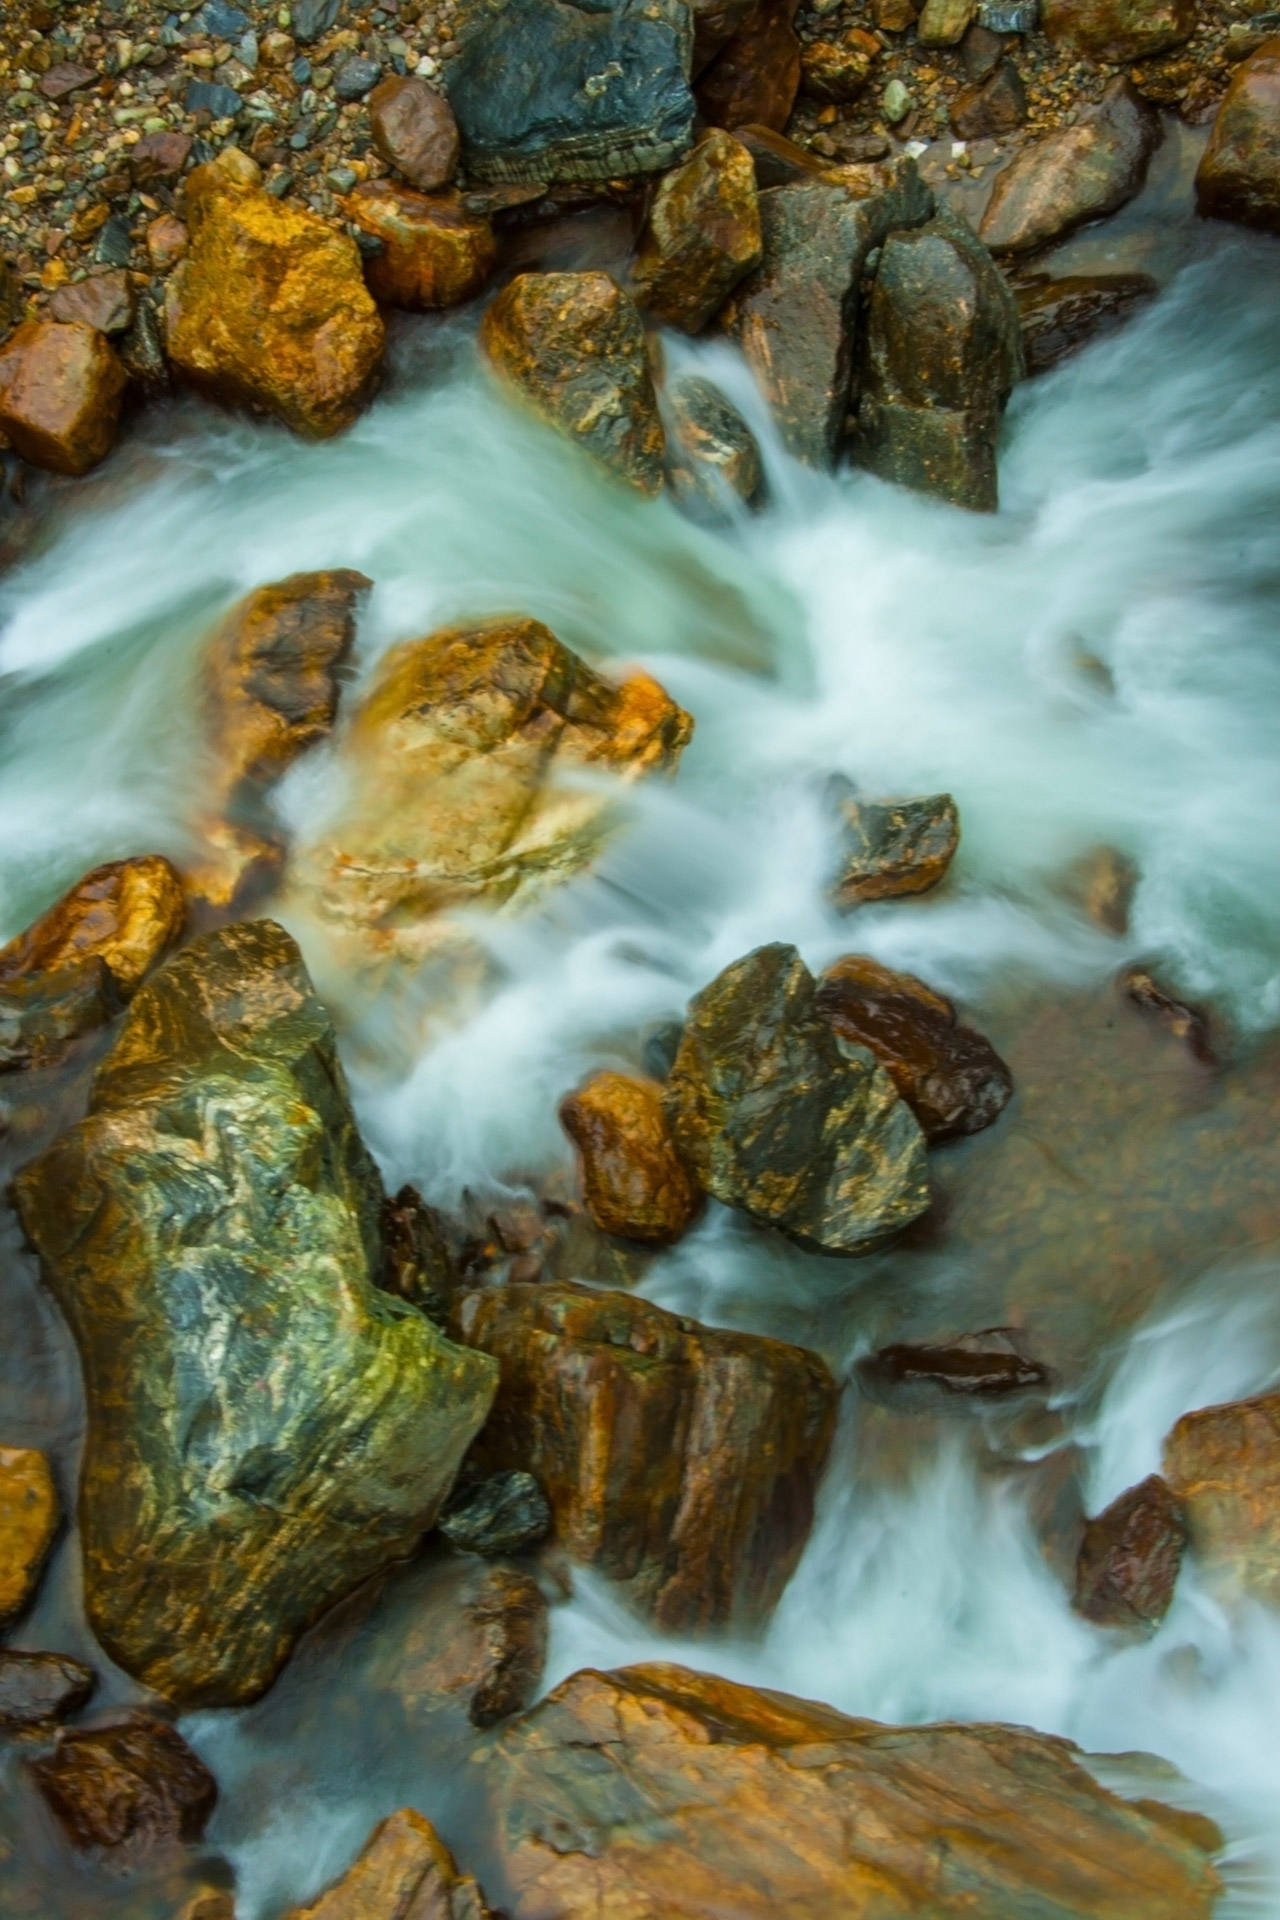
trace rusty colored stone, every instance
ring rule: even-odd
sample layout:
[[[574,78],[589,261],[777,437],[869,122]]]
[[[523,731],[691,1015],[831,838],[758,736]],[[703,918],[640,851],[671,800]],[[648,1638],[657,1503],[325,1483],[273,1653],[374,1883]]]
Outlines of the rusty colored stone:
[[[49,972],[20,977],[0,986],[0,1073],[50,1067],[63,1060],[81,1037],[106,1025],[119,1009],[119,998],[106,965],[98,958],[88,958]]]
[[[169,214],[162,214],[150,223],[146,232],[146,244],[149,263],[154,274],[166,275],[187,252],[190,241],[189,230],[184,222]]]
[[[158,855],[146,855],[104,864],[90,871],[25,931],[0,950],[0,985],[64,970],[92,959],[104,962],[121,997],[127,999],[180,938],[187,913],[182,884],[170,861]]]
[[[950,112],[952,129],[959,138],[969,141],[1000,137],[1022,125],[1027,116],[1026,90],[1018,70],[1010,60],[1004,59],[983,82],[962,90],[953,101]]]
[[[370,92],[365,103],[377,152],[414,187],[427,194],[450,184],[456,174],[461,150],[460,134],[452,110],[443,95],[416,76],[395,76],[385,79]]]
[[[450,1324],[454,1336],[499,1358],[500,1393],[472,1457],[481,1471],[520,1466],[536,1474],[551,1506],[558,1541],[572,1559],[618,1582],[629,1603],[667,1632],[744,1631],[766,1620],[797,1562],[811,1526],[815,1490],[831,1442],[838,1391],[824,1363],[815,1355],[771,1339],[702,1327],[632,1295],[546,1281],[461,1295]]]
[[[92,1670],[77,1661],[51,1653],[4,1649],[0,1651],[0,1727],[19,1730],[45,1726],[79,1709],[89,1700],[96,1682]]]
[[[870,901],[914,895],[933,889],[945,877],[959,845],[960,831],[958,807],[950,794],[940,794],[903,801],[879,802],[841,798],[842,869],[832,891],[835,904],[846,911]]]
[[[174,367],[219,401],[274,414],[299,433],[315,438],[331,437],[352,422],[377,385],[384,347],[384,327],[363,277],[358,249],[349,237],[305,210],[282,202],[260,188],[260,171],[248,156],[232,149],[194,170],[186,180],[186,207],[192,245],[166,284],[167,346]]]
[[[548,1635],[548,1604],[534,1575],[525,1569],[487,1562],[468,1555],[442,1558],[422,1591],[409,1619],[384,1658],[375,1663],[371,1681],[378,1693],[391,1692],[410,1719],[451,1706],[462,1711],[473,1726],[486,1727],[526,1707],[536,1694],[545,1664]]]
[[[630,273],[630,288],[639,306],[664,323],[694,334],[706,326],[737,282],[760,263],[762,244],[754,165],[748,151],[728,133],[712,129],[684,163],[661,179],[638,241]]]
[[[70,476],[81,476],[103,460],[115,442],[126,379],[125,370],[102,333],[84,324],[31,319],[16,330],[0,352],[0,429],[15,453],[35,467]]]
[[[876,1351],[860,1363],[859,1374],[880,1393],[900,1391],[915,1397],[958,1397],[984,1400],[1050,1388],[1054,1378],[1050,1369],[1027,1353],[1024,1340],[1014,1328],[991,1328],[936,1345],[892,1344]]]
[[[1050,40],[1067,49],[1119,65],[1138,60],[1187,40],[1197,28],[1199,16],[1197,0],[1044,0],[1040,24]]]
[[[63,286],[56,290],[49,302],[49,312],[53,319],[68,323],[81,322],[109,335],[125,332],[132,322],[134,310],[133,293],[128,274],[122,269],[91,276],[80,282]]]
[[[497,262],[497,248],[491,221],[466,213],[456,192],[427,196],[383,179],[358,187],[345,202],[349,217],[365,232],[380,241],[382,250],[365,256],[364,267],[368,288],[380,303],[415,312],[447,309],[473,298],[489,279]]]
[[[60,1731],[53,1755],[32,1762],[31,1771],[42,1794],[72,1842],[82,1849],[101,1849],[127,1859],[168,1844],[199,1840],[218,1797],[213,1777],[173,1726],[140,1713],[109,1725]]]
[[[877,29],[897,34],[905,33],[915,24],[919,10],[914,0],[873,0],[873,18]]]
[[[147,134],[128,150],[128,164],[135,184],[140,187],[175,180],[182,172],[190,155],[193,143],[191,135],[172,130]]]
[[[698,107],[708,124],[730,130],[749,123],[781,131],[790,116],[801,79],[801,47],[793,25],[797,0],[757,0],[755,7],[704,72],[695,91]]]
[[[1145,178],[1149,161],[1162,136],[1157,113],[1122,78],[1113,82],[1096,105],[1084,108],[1074,125],[1059,128],[1024,148],[997,177],[978,235],[995,254],[1031,253],[1068,234],[1080,225],[1118,209],[1136,194]]]
[[[1152,1627],[1162,1619],[1170,1606],[1189,1533],[1182,1507],[1160,1475],[1152,1475],[1117,1498],[1101,1514],[1087,1522],[1079,1550],[1073,1606],[1087,1618],[1101,1625],[1124,1627]]]
[[[348,1872],[312,1903],[292,1909],[284,1920],[491,1920],[474,1879],[459,1874],[452,1856],[424,1816],[405,1808],[379,1824]]]
[[[601,1231],[649,1244],[670,1244],[679,1239],[697,1216],[702,1204],[701,1192],[676,1151],[664,1112],[662,1087],[653,1080],[611,1072],[600,1072],[562,1102],[559,1117],[578,1150],[584,1201],[590,1218]]]
[[[1188,1412],[1175,1424],[1164,1445],[1163,1476],[1186,1514],[1192,1551],[1206,1574],[1215,1583],[1244,1590],[1273,1606],[1280,1603],[1280,1392]]]
[[[1280,233],[1280,37],[1271,38],[1236,69],[1215,120],[1195,178],[1197,205],[1202,214],[1251,226],[1272,233]]]
[[[864,90],[880,47],[873,37],[856,27],[839,41],[814,40],[802,49],[801,91],[812,99],[839,105],[854,101]]]
[[[1183,1001],[1163,984],[1149,968],[1135,966],[1124,970],[1119,982],[1122,995],[1143,1013],[1160,1021],[1174,1037],[1184,1044],[1193,1058],[1205,1065],[1213,1065],[1218,1055],[1212,1018],[1206,1009]]]
[[[39,1450],[0,1446],[0,1627],[21,1613],[33,1596],[60,1520],[59,1504],[48,1462]]]
[[[1159,283],[1142,272],[1056,277],[1045,274],[1030,275],[1015,284],[1028,375],[1042,374],[1094,339],[1114,329],[1156,295]],[[1106,918],[1099,921],[1110,931],[1125,931]],[[1119,892],[1114,908],[1104,910],[1113,914],[1121,909]]]
[[[92,70],[74,62],[55,62],[42,74],[38,83],[41,93],[50,101],[61,101],[72,93],[97,82],[99,76]]]

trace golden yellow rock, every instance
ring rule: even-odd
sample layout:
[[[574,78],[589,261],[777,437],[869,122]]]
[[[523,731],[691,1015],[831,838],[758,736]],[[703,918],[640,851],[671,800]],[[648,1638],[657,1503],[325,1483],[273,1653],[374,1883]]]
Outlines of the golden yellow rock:
[[[727,132],[713,128],[683,164],[662,177],[639,239],[630,280],[637,303],[660,320],[694,334],[706,326],[737,282],[761,262],[762,242],[754,163],[747,149]]]
[[[599,1072],[561,1103],[560,1119],[578,1149],[584,1201],[591,1220],[603,1232],[651,1244],[670,1244],[681,1237],[701,1209],[702,1194],[677,1152],[664,1112],[662,1087],[653,1080],[612,1072]]]
[[[0,1627],[21,1612],[33,1595],[47,1553],[57,1529],[59,1516],[57,1496],[46,1457],[38,1450],[0,1447]]]
[[[0,985],[40,974],[52,974],[96,958],[105,962],[121,995],[127,999],[181,936],[187,907],[180,878],[168,860],[157,854],[103,864],[88,873],[36,922],[0,950]]]
[[[428,1820],[411,1809],[403,1809],[382,1822],[374,1831],[350,1870],[313,1903],[293,1910],[285,1920],[488,1920],[488,1913],[474,1879],[459,1874],[452,1857]]]
[[[364,270],[371,293],[383,304],[412,311],[430,311],[450,308],[473,298],[487,282],[497,263],[497,248],[491,221],[465,213],[458,193],[424,194],[382,179],[357,188],[345,204],[356,225],[382,243],[382,252],[365,257]]]

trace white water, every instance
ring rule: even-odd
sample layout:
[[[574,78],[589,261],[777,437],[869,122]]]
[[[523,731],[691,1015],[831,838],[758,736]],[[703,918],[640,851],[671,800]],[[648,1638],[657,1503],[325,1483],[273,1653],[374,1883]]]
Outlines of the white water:
[[[507,983],[469,1024],[406,1061],[378,1009],[365,1009],[348,1038],[362,1120],[388,1171],[443,1200],[563,1161],[555,1102],[588,1066],[633,1058],[638,1030],[673,1011],[720,966],[765,939],[793,940],[815,968],[854,943],[981,1006],[1014,977],[1059,989],[1100,984],[1126,953],[1156,955],[1189,992],[1214,999],[1245,1037],[1280,1023],[1280,556],[1275,534],[1280,496],[1280,251],[1234,242],[1182,277],[1144,319],[1015,397],[1002,464],[1003,511],[981,520],[855,477],[800,473],[770,445],[771,509],[719,536],[605,486],[574,455],[500,405],[475,373],[460,330],[407,329],[399,383],[345,439],[319,450],[185,406],[155,417],[41,551],[0,583],[0,660],[8,725],[0,777],[0,932],[13,932],[94,860],[150,849],[187,852],[202,785],[192,694],[197,646],[212,617],[246,588],[304,566],[360,566],[378,582],[360,631],[359,672],[393,641],[446,620],[515,609],[537,615],[587,655],[643,662],[696,715],[699,733],[676,782],[634,795],[629,826],[600,869],[524,920],[488,929]],[[1226,1611],[1185,1572],[1172,1614],[1149,1643],[1125,1647],[1077,1620],[1039,1551],[1016,1479],[984,1468],[968,1423],[918,1445],[906,1476],[882,1481],[852,1406],[814,1538],[762,1647],[657,1644],[588,1579],[556,1617],[551,1675],[660,1652],[888,1718],[1006,1717],[1065,1732],[1095,1750],[1151,1749],[1190,1783],[1159,1788],[1210,1809],[1232,1835],[1238,1869],[1226,1911],[1280,1915],[1280,1619],[1255,1608]],[[225,1786],[215,1839],[237,1859],[245,1920],[259,1920],[324,1881],[402,1791],[434,1806],[447,1791],[439,1755],[379,1755],[373,1736],[347,1745],[286,1695],[249,1716],[201,1716],[191,1727]],[[1095,1506],[1156,1466],[1161,1435],[1184,1409],[1258,1389],[1280,1376],[1280,1288],[1266,1263],[1207,1275],[1200,1292],[1160,1307],[1123,1352],[1098,1357],[1106,1391],[1063,1409],[1086,1451]],[[830,844],[821,784],[839,770],[874,794],[951,789],[965,824],[955,883],[936,899],[864,911],[853,932],[823,901]],[[646,1285],[665,1304],[814,1341],[822,1297],[795,1262],[712,1219]],[[1054,890],[1063,866],[1100,841],[1131,854],[1143,876],[1126,947],[1091,932]],[[322,753],[293,777],[280,805],[304,833],[330,803],[334,768]],[[754,409],[742,372],[717,350],[689,350]],[[852,1270],[821,1264],[833,1299],[861,1284]]]

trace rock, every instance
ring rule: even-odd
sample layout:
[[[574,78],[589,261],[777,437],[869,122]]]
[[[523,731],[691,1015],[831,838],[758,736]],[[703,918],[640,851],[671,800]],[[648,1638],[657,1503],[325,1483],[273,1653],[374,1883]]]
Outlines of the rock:
[[[925,1211],[929,1203],[925,1143],[920,1128],[887,1075],[865,1048],[842,1041],[818,1011],[815,981],[793,946],[765,945],[727,968],[691,1001],[681,1043],[667,1086],[666,1107],[677,1148],[707,1193],[818,1252],[855,1255],[880,1244]]]
[[[1148,163],[1161,137],[1158,115],[1122,78],[1111,83],[1096,106],[1084,108],[1073,126],[1060,128],[1023,149],[997,178],[979,229],[980,238],[995,253],[1021,254],[1041,249],[1086,222],[1115,211],[1135,195],[1145,179]]]
[[[1170,1605],[1187,1541],[1187,1527],[1182,1507],[1162,1478],[1152,1475],[1114,1500],[1103,1513],[1087,1522],[1079,1550],[1073,1606],[1087,1618],[1101,1625],[1131,1628],[1153,1626],[1163,1619]]]
[[[39,1450],[0,1446],[0,1628],[22,1613],[33,1596],[60,1520],[58,1499],[47,1459]]]
[[[710,125],[730,130],[749,124],[780,131],[789,120],[801,79],[801,46],[794,29],[795,0],[756,0],[755,6],[702,75],[696,90],[699,111]]]
[[[1237,67],[1215,120],[1195,178],[1197,205],[1200,213],[1280,234],[1280,38],[1272,38]]]
[[[694,334],[704,329],[738,281],[761,262],[762,246],[754,163],[746,148],[729,134],[712,129],[683,164],[660,181],[638,240],[630,272],[630,287],[637,304],[661,322]]]
[[[134,183],[141,188],[173,181],[181,174],[191,154],[193,143],[191,135],[171,130],[144,135],[128,152],[128,163]]]
[[[882,116],[888,126],[897,126],[909,116],[916,104],[914,98],[900,79],[896,76],[888,82],[883,92],[881,103]]]
[[[1039,375],[1097,338],[1115,329],[1158,292],[1157,282],[1142,272],[1055,277],[1045,274],[1032,276],[1014,286],[1021,324],[1023,345],[1028,375]]]
[[[944,879],[958,846],[960,834],[958,807],[950,794],[939,794],[910,800],[883,803],[841,798],[842,868],[832,891],[835,904],[846,911],[870,901],[914,895],[930,890]]]
[[[93,70],[79,64],[70,62],[55,62],[42,74],[38,83],[40,92],[50,101],[60,102],[76,91],[96,83],[100,77]]]
[[[487,282],[497,263],[497,248],[491,221],[465,213],[458,194],[428,196],[380,179],[356,188],[345,203],[348,215],[360,229],[383,243],[380,251],[364,256],[365,279],[375,298],[383,304],[417,312],[447,309],[472,299]]]
[[[427,194],[450,184],[456,174],[462,145],[455,117],[446,99],[423,79],[412,76],[387,78],[371,91],[366,102],[376,151],[414,187]]]
[[[484,1728],[526,1707],[536,1695],[545,1665],[548,1636],[548,1604],[537,1581],[528,1570],[450,1555],[436,1564],[406,1625],[373,1672],[379,1694],[393,1694],[402,1713],[415,1723],[450,1707],[464,1714],[471,1725]]]
[[[767,1338],[703,1327],[630,1294],[546,1281],[461,1295],[450,1324],[457,1337],[498,1357],[502,1371],[498,1399],[472,1459],[482,1471],[522,1466],[536,1475],[552,1508],[557,1540],[571,1559],[617,1582],[628,1603],[666,1632],[747,1631],[766,1620],[796,1565],[811,1526],[815,1490],[832,1437],[838,1391],[824,1363],[812,1353]]]
[[[169,1843],[199,1841],[217,1800],[217,1786],[212,1776],[173,1726],[139,1713],[105,1726],[59,1731],[55,1752],[32,1762],[30,1770],[44,1798],[73,1844],[83,1849],[103,1849],[126,1861]]]
[[[383,1201],[382,1216],[383,1270],[378,1283],[388,1291],[418,1307],[428,1318],[443,1323],[458,1280],[446,1215],[425,1203],[417,1189],[407,1184]]]
[[[1149,969],[1136,965],[1125,970],[1120,977],[1119,986],[1123,996],[1145,1014],[1160,1021],[1172,1035],[1185,1045],[1191,1056],[1205,1066],[1214,1064],[1218,1055],[1212,1018],[1206,1009],[1184,1002],[1159,981]]]
[[[213,119],[231,119],[239,114],[244,104],[241,93],[229,85],[202,80],[192,80],[185,89],[182,105],[184,113],[190,116],[206,111]]]
[[[285,1920],[491,1920],[474,1879],[459,1875],[452,1857],[428,1821],[409,1808],[391,1815],[376,1828],[350,1870],[313,1903],[293,1909]]]
[[[746,125],[735,130],[735,137],[752,156],[758,189],[813,180],[830,180],[833,164],[789,140],[782,134],[764,126]]]
[[[128,999],[182,935],[187,908],[180,878],[171,863],[160,855],[145,855],[104,864],[91,870],[34,923],[0,950],[0,987],[99,960],[108,968],[113,985],[122,999]]]
[[[816,1005],[841,1040],[867,1050],[882,1064],[931,1143],[975,1133],[993,1124],[1010,1099],[1014,1086],[1008,1067],[981,1033],[957,1021],[953,1005],[910,974],[897,972],[863,956],[851,955],[836,961],[819,979]]]
[[[186,204],[192,245],[166,284],[167,347],[173,364],[190,380],[223,402],[273,414],[299,433],[323,439],[349,425],[374,390],[384,348],[384,327],[365,284],[355,243],[318,218],[259,189],[257,168],[243,154],[233,163],[229,151],[187,177]]]
[[[975,0],[925,0],[917,24],[917,41],[922,46],[939,48],[957,46],[968,30],[976,12]]]
[[[550,185],[594,182],[661,171],[681,159],[691,142],[693,103],[688,84],[693,28],[688,8],[679,0],[608,0],[600,6],[577,7],[568,0],[507,0],[506,5],[477,7],[447,68],[447,92],[461,133],[468,178],[483,181],[540,181]]]
[[[501,1557],[520,1553],[544,1540],[552,1524],[551,1510],[536,1479],[527,1472],[515,1470],[494,1474],[465,1488],[460,1497],[456,1492],[439,1523],[439,1532],[460,1550],[489,1557]]]
[[[115,441],[126,380],[125,371],[103,335],[91,326],[48,320],[31,320],[18,327],[0,351],[0,429],[15,453],[34,467],[69,476],[81,476],[104,459]]]
[[[736,502],[749,507],[759,499],[764,483],[763,465],[757,440],[741,416],[710,381],[696,375],[684,375],[670,385],[665,396],[668,408],[666,482],[679,506],[695,518],[720,519]]]
[[[17,1731],[46,1726],[80,1709],[91,1696],[96,1682],[92,1670],[77,1661],[56,1654],[0,1649],[0,1727]]]
[[[988,79],[1000,65],[1005,55],[1007,43],[1006,37],[990,30],[975,21],[965,34],[961,49],[961,56],[965,71],[971,82],[978,84]]]
[[[874,36],[861,29],[853,29],[839,41],[815,40],[802,49],[802,91],[811,98],[838,105],[854,101],[864,90],[880,48]]]
[[[661,488],[664,442],[642,323],[632,300],[607,272],[522,273],[507,285],[485,312],[480,338],[490,365],[544,418],[632,486],[650,495]]]
[[[356,55],[345,60],[335,72],[333,84],[335,97],[342,102],[353,102],[363,99],[378,83],[381,77],[381,68],[377,62],[364,56]]]
[[[815,466],[832,464],[845,420],[855,355],[858,297],[867,257],[896,228],[923,223],[932,214],[933,200],[911,161],[904,161],[894,174],[864,194],[861,181],[810,180],[768,189],[759,195],[763,242],[763,264],[733,292],[721,316],[721,328],[739,343],[771,408],[788,451]]]
[[[914,0],[874,0],[873,17],[877,29],[897,34],[906,33],[917,21],[918,9]]]
[[[891,1344],[873,1353],[860,1363],[859,1373],[879,1394],[904,1392],[917,1398],[958,1397],[984,1400],[1033,1391],[1044,1392],[1055,1382],[1050,1369],[1027,1354],[1025,1344],[1014,1328],[992,1328],[936,1345]]]
[[[150,223],[146,232],[146,242],[148,261],[153,274],[166,275],[185,254],[189,245],[189,232],[184,222],[171,215],[161,215]]]
[[[928,225],[886,238],[868,301],[852,453],[857,462],[883,478],[976,511],[994,511],[998,505],[997,445],[1004,406],[1023,369],[1017,308],[1003,275],[964,221],[944,207]]]
[[[1188,40],[1198,25],[1197,0],[1041,0],[1041,26],[1049,39],[1069,50],[1118,65],[1138,60]]]
[[[489,1823],[514,1916],[590,1914],[594,1920],[688,1920],[715,1913],[746,1920],[825,1915],[927,1915],[930,1920],[1050,1920],[1208,1920],[1220,1882],[1197,1842],[1163,1807],[1156,1817],[1099,1786],[1068,1741],[1013,1728],[977,1724],[893,1728],[847,1717],[828,1707],[670,1666],[651,1665],[615,1673],[579,1672],[501,1733],[488,1768]]]
[[[127,273],[121,269],[91,276],[83,281],[58,288],[49,301],[49,312],[53,319],[66,323],[84,323],[108,335],[126,332],[132,321],[134,308],[133,292]]]
[[[560,1120],[577,1148],[584,1203],[589,1217],[601,1231],[652,1245],[672,1244],[684,1235],[702,1207],[701,1192],[677,1153],[664,1112],[662,1087],[654,1080],[612,1072],[598,1072],[560,1105]]]
[[[90,959],[61,969],[0,985],[0,1073],[52,1067],[62,1061],[83,1036],[108,1024],[120,1007],[108,969],[100,960]]]
[[[291,10],[291,30],[296,41],[302,45],[311,45],[325,37],[336,26],[343,0],[296,0]]]
[[[961,91],[953,101],[950,117],[953,130],[959,138],[970,141],[1001,137],[1022,125],[1027,117],[1026,93],[1021,77],[1013,63],[1007,59],[1001,61],[988,79]]]
[[[715,56],[753,13],[757,0],[691,0],[690,8],[694,26],[694,39],[691,71],[695,77],[700,75]]]
[[[226,1890],[206,1887],[192,1896],[174,1917],[174,1920],[237,1920],[234,1895]]]
[[[1280,1392],[1188,1412],[1175,1424],[1164,1445],[1163,1474],[1171,1492],[1185,1513],[1192,1550],[1207,1576],[1217,1584],[1241,1588],[1271,1606],[1280,1605]]]
[[[190,945],[135,997],[121,1034],[95,1078],[87,1116],[20,1172],[14,1190],[23,1226],[77,1340],[85,1373],[89,1429],[79,1498],[87,1616],[116,1664],[178,1704],[239,1705],[264,1691],[307,1624],[389,1561],[407,1554],[435,1521],[494,1391],[494,1369],[452,1346],[417,1312],[378,1290],[381,1183],[355,1128],[331,1028],[290,937],[268,920],[223,929]]]
[[[117,348],[124,369],[145,393],[156,395],[167,389],[170,383],[168,366],[160,339],[156,313],[149,300],[141,300],[136,303],[133,323],[127,333],[120,337]]]

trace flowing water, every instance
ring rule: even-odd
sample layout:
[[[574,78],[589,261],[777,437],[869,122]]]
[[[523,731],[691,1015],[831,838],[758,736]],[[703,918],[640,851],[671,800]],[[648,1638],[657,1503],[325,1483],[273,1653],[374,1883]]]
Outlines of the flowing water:
[[[389,389],[348,436],[322,448],[182,402],[149,414],[99,477],[52,499],[33,548],[0,581],[0,930],[7,938],[95,861],[141,851],[198,853],[202,767],[195,686],[201,636],[247,588],[304,567],[357,566],[377,582],[360,624],[356,677],[392,643],[448,620],[526,611],[592,659],[644,664],[697,718],[678,780],[629,793],[626,824],[596,869],[521,919],[479,926],[502,975],[485,1005],[425,1040],[410,1005],[362,993],[286,900],[319,985],[338,1008],[359,1115],[391,1185],[412,1178],[432,1200],[510,1194],[567,1162],[555,1105],[588,1068],[636,1063],[641,1037],[724,965],[764,940],[794,941],[815,970],[851,947],[917,972],[958,999],[1012,1061],[1020,1092],[990,1134],[938,1154],[939,1225],[866,1262],[807,1257],[718,1210],[645,1275],[649,1297],[706,1320],[780,1334],[819,1348],[840,1371],[882,1341],[1020,1323],[1058,1375],[1053,1404],[1036,1415],[899,1413],[849,1394],[814,1536],[769,1631],[759,1645],[659,1641],[587,1577],[555,1611],[549,1685],[577,1667],[661,1654],[887,1719],[998,1718],[1063,1732],[1094,1752],[1155,1754],[1125,1763],[1141,1789],[1212,1812],[1229,1836],[1227,1913],[1280,1915],[1280,1617],[1209,1593],[1188,1568],[1161,1630],[1139,1645],[1090,1627],[1069,1610],[1061,1546],[1077,1494],[1091,1512],[1158,1465],[1160,1440],[1179,1413],[1280,1380],[1280,1053],[1280,545],[1280,248],[1207,230],[1157,303],[1124,331],[1017,392],[1008,417],[999,516],[973,517],[851,473],[817,477],[786,460],[728,349],[670,345],[723,383],[759,429],[769,464],[769,507],[713,532],[614,488],[498,398],[477,369],[466,322],[405,324]],[[223,1788],[209,1844],[234,1861],[242,1920],[267,1920],[343,1866],[376,1818],[407,1800],[440,1817],[468,1863],[465,1742],[458,1728],[405,1726],[378,1690],[380,1666],[412,1611],[412,1571],[368,1607],[323,1626],[259,1707],[185,1721]],[[952,880],[937,896],[835,916],[824,894],[833,852],[826,783],[839,772],[873,796],[951,790],[964,833]],[[49,1445],[72,1486],[80,1417],[74,1360],[9,1223],[5,1248],[5,1440]],[[1115,997],[1111,976],[1137,956],[1222,1014],[1230,1058],[1211,1072]],[[1130,934],[1120,942],[1085,921],[1062,882],[1074,859],[1101,843],[1129,855],[1141,873]],[[60,1879],[57,1848],[28,1807],[17,1827],[38,1914],[116,1912],[111,1896]],[[311,837],[337,802],[340,754],[322,749],[291,774],[278,803],[297,838]],[[19,1643],[88,1649],[66,1544]],[[9,1085],[12,1154],[53,1125],[44,1097]]]

